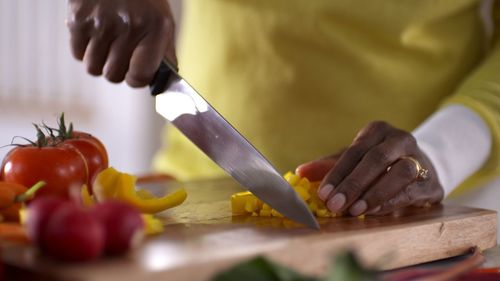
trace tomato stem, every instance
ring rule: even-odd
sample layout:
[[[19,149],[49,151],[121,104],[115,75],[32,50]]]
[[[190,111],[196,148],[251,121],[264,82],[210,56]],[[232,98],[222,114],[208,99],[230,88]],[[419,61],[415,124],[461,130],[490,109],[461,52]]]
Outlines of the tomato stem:
[[[43,181],[39,181],[25,192],[15,197],[15,202],[23,202],[29,199],[40,189],[47,184]]]
[[[58,133],[58,137],[63,141],[68,139],[72,139],[73,137],[73,124],[70,122],[68,127],[66,127],[65,117],[64,116],[64,112],[62,112],[58,122],[59,128],[58,130],[57,128]]]
[[[45,135],[41,129],[40,129],[39,125],[35,124],[32,124],[35,126],[37,133],[37,141],[36,143],[39,148],[47,146],[47,139]]]

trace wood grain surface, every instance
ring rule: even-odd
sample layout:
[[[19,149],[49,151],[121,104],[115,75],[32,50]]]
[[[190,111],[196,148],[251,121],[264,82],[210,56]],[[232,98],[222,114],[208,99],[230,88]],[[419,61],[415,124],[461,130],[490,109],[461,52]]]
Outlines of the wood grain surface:
[[[188,199],[182,206],[159,214],[166,226],[164,234],[149,238],[138,248],[126,256],[115,258],[106,258],[87,264],[67,264],[51,260],[40,255],[37,250],[30,247],[10,246],[3,249],[3,259],[12,267],[31,271],[38,280],[111,281],[146,280],[209,280],[213,274],[239,261],[261,254],[304,273],[323,274],[327,268],[331,256],[340,250],[353,249],[366,265],[374,265],[382,269],[389,269],[441,259],[465,253],[469,248],[476,245],[484,249],[492,247],[496,244],[496,212],[455,206],[440,206],[410,209],[393,216],[357,218],[348,217],[319,219],[321,230],[311,230],[284,219],[239,216],[231,217],[230,195],[242,189],[231,179],[187,183]],[[166,186],[157,185],[148,187],[159,194],[165,192]]]

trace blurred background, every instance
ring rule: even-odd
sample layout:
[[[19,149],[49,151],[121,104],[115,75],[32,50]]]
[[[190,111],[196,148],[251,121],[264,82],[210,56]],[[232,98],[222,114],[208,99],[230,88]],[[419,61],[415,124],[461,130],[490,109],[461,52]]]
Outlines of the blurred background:
[[[12,136],[21,136],[34,140],[36,135],[32,122],[43,122],[55,126],[59,113],[64,112],[67,120],[74,123],[75,129],[89,132],[103,141],[107,148],[111,165],[123,171],[134,173],[141,173],[149,171],[153,155],[159,147],[164,120],[155,113],[153,100],[148,93],[147,89],[133,90],[125,84],[111,84],[103,79],[90,76],[86,72],[83,64],[75,60],[70,53],[68,32],[65,25],[66,13],[66,1],[6,0],[0,0],[0,109],[0,146],[11,144]],[[170,1],[178,26],[180,26],[181,0]],[[0,149],[0,160],[11,148],[7,146]],[[23,143],[20,138],[14,142]]]

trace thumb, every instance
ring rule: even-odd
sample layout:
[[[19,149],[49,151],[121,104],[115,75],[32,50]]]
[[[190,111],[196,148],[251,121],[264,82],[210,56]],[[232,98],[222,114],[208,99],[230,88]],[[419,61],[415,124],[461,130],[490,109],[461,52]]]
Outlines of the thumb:
[[[301,177],[304,177],[311,181],[321,181],[324,177],[334,166],[338,158],[328,157],[330,158],[326,158],[315,160],[299,165],[296,169],[295,173]]]

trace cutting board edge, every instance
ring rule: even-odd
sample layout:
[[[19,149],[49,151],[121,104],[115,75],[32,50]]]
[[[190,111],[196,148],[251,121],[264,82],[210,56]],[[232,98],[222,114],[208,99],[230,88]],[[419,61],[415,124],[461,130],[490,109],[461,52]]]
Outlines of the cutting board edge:
[[[299,271],[307,274],[320,275],[324,273],[326,269],[326,263],[316,264],[307,268],[301,267],[308,258],[311,249],[296,250],[298,259],[290,260],[286,258],[295,255],[289,253],[290,245],[287,245],[278,250],[272,249],[268,251],[257,251],[236,257],[230,257],[213,262],[201,262],[193,265],[197,267],[196,274],[205,273],[205,278],[193,276],[192,265],[173,268],[167,272],[169,277],[176,276],[177,280],[203,281],[208,280],[216,273],[238,262],[252,257],[258,255],[263,255],[281,264],[295,268],[299,268]],[[408,262],[408,257],[402,261],[387,264],[379,268],[386,270],[438,260],[467,253],[471,247],[477,244],[473,241],[480,241],[479,246],[482,250],[496,246],[496,240],[497,212],[487,210],[479,209],[478,215],[466,219],[459,222],[459,224],[469,221],[477,220],[481,216],[483,220],[478,223],[473,223],[475,227],[489,226],[491,231],[483,232],[478,232],[474,235],[460,241],[460,246],[455,246],[452,250],[451,245],[441,253],[431,251],[440,248],[430,244],[425,247],[430,250],[427,254],[433,254],[432,258],[423,256],[415,258],[412,262]],[[441,238],[446,231],[446,225],[459,221],[459,218],[451,219],[446,220],[425,225],[420,225],[412,224],[417,231],[420,227],[420,232],[430,229],[438,232]],[[345,239],[341,242],[333,242],[331,239],[322,243],[313,243],[316,241],[300,242],[302,245],[306,244],[311,247],[321,249],[328,248],[338,250],[345,249],[346,247],[338,244],[346,244]],[[372,249],[359,255],[364,264],[374,264],[370,253],[379,249]],[[384,230],[373,233],[385,236],[391,235],[392,232],[403,232],[400,226],[391,229],[384,228]],[[370,234],[366,232],[358,232],[349,239],[351,243],[356,244],[356,240],[369,236]],[[322,252],[323,257],[319,260],[329,261],[328,257],[333,254]],[[317,240],[318,235],[312,235],[301,239]],[[153,277],[166,277],[165,273],[158,272]],[[297,244],[296,239],[292,238],[288,241],[288,244]],[[432,235],[424,241],[420,241],[425,243],[428,239],[432,240]],[[410,247],[410,241],[406,247]],[[327,243],[332,243],[328,247]],[[361,248],[363,244],[357,246]],[[421,240],[422,236],[418,235]]]

